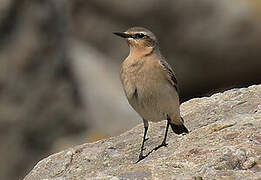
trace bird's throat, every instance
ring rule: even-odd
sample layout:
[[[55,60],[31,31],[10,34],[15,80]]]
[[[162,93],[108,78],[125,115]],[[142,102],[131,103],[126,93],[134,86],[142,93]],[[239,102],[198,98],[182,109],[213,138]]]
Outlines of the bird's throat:
[[[140,58],[151,55],[152,53],[153,55],[154,49],[153,47],[130,47],[130,56],[137,58]]]

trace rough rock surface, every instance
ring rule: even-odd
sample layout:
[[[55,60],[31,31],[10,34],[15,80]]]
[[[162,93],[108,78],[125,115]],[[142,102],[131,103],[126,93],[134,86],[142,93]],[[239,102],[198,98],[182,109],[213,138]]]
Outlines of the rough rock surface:
[[[125,133],[119,136],[103,140],[93,143],[84,144],[55,154],[39,162],[29,174],[25,178],[25,180],[46,179],[86,179],[90,178],[105,179],[113,178],[116,179],[149,179],[153,178],[166,179],[260,179],[261,177],[261,85],[254,85],[248,88],[234,89],[221,93],[215,94],[210,97],[196,98],[182,104],[181,111],[187,126],[191,132],[184,136],[177,136],[173,132],[169,132],[168,141],[168,146],[155,151],[151,152],[147,158],[136,164],[135,162],[138,156],[143,133],[143,125],[141,124]],[[146,153],[148,153],[156,146],[160,144],[162,140],[166,122],[164,121],[159,123],[150,123],[148,135],[149,139],[146,143]]]

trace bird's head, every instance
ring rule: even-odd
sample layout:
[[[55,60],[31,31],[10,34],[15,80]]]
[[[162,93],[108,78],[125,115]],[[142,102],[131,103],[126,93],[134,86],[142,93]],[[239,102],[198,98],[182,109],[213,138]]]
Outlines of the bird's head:
[[[133,27],[124,32],[115,32],[114,34],[121,37],[126,39],[128,44],[129,45],[131,49],[142,50],[142,49],[145,50],[154,49],[158,46],[158,42],[155,35],[152,32],[145,28],[139,27]]]

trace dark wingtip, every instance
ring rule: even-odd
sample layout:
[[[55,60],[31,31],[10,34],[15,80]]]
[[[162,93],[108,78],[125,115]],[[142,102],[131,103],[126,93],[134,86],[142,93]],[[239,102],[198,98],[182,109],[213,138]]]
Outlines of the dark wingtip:
[[[170,123],[170,125],[174,133],[179,134],[185,133],[189,133],[188,129],[183,125],[176,125],[172,123]]]

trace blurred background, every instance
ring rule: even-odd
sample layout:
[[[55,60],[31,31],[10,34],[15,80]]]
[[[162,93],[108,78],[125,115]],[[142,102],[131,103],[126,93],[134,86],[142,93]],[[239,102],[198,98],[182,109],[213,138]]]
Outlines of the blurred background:
[[[261,0],[177,0],[173,1],[161,0],[145,0],[141,1],[125,0],[19,0],[0,0],[0,138],[1,142],[0,149],[1,158],[0,165],[0,179],[22,179],[39,160],[51,154],[74,145],[94,141],[119,134],[133,127],[142,121],[128,104],[121,86],[119,76],[119,65],[128,54],[128,47],[122,39],[114,36],[112,32],[125,30],[133,26],[143,26],[153,31],[159,39],[162,52],[175,71],[180,85],[182,101],[197,97],[205,96],[235,87],[245,87],[252,84],[259,84],[261,80]]]

